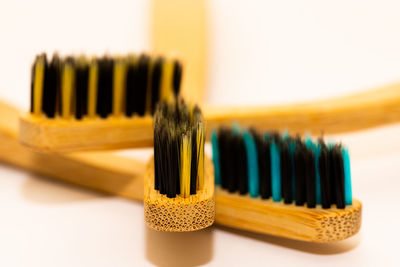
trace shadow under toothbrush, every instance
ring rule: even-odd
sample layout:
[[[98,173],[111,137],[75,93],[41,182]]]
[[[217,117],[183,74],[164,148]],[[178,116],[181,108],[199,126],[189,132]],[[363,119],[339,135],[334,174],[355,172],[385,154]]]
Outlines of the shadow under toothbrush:
[[[212,260],[213,257],[214,245],[213,229],[210,227],[196,231],[188,232],[165,232],[157,231],[145,226],[145,246],[146,248],[145,255],[148,261],[158,266],[164,267],[175,266],[173,267],[188,266],[195,266],[204,265]]]
[[[341,254],[350,251],[358,246],[360,242],[361,238],[361,234],[359,233],[352,237],[345,240],[340,241],[332,243],[315,243],[295,240],[286,238],[251,232],[236,229],[223,226],[218,226],[218,229],[227,232],[247,238],[253,239],[271,244],[282,247],[296,250],[312,254],[325,255]]]

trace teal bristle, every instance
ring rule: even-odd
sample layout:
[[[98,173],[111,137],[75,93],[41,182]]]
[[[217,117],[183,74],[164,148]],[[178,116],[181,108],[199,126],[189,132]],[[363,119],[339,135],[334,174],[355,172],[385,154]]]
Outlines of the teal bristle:
[[[218,145],[218,141],[217,132],[215,129],[212,133],[211,137],[212,151],[213,155],[213,159],[215,175],[215,184],[217,185],[221,185],[221,180],[220,161]]]
[[[311,139],[310,136],[306,136],[304,140],[306,147],[310,149],[315,150],[315,146],[316,146]]]
[[[234,123],[233,129],[232,129],[234,134],[240,134],[240,127],[238,123]]]
[[[291,162],[292,170],[292,199],[295,200],[295,168],[294,155],[296,148],[296,142],[294,140],[290,140],[289,143],[289,150]]]
[[[306,147],[310,149],[314,152],[315,158],[315,164],[316,184],[316,204],[321,204],[321,198],[320,179],[320,175],[318,169],[319,165],[319,161],[318,159],[320,152],[320,147],[319,145],[314,143],[309,136],[306,136],[304,140]]]
[[[271,187],[272,197],[273,201],[278,202],[282,201],[281,182],[280,160],[280,150],[275,141],[272,141],[270,147],[271,172]]]
[[[305,140],[304,140],[306,147],[310,149],[314,152],[315,157],[315,174],[316,182],[315,180],[316,190],[316,204],[319,205],[321,204],[322,200],[321,194],[320,175],[318,170],[319,166],[319,165],[320,145],[313,142],[309,136],[306,136]]]
[[[259,172],[258,167],[257,150],[255,142],[252,136],[248,131],[244,131],[243,136],[246,148],[247,157],[248,165],[248,180],[249,192],[250,196],[254,198],[259,196]]]
[[[342,148],[343,165],[344,169],[344,178],[345,198],[345,205],[352,205],[352,192],[351,179],[350,160],[349,153],[347,149],[346,148]]]
[[[281,138],[283,142],[284,141],[288,141],[287,140],[290,136],[289,137],[289,133],[286,129],[282,134]]]

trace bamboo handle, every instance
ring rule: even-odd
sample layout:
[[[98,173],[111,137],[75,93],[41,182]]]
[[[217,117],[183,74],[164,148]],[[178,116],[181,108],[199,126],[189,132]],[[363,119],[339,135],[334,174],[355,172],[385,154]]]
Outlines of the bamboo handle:
[[[319,207],[312,209],[303,206],[299,207],[292,204],[288,205],[281,202],[276,203],[271,200],[263,200],[259,198],[252,198],[247,195],[245,196],[229,193],[217,186],[216,191],[216,222],[222,225],[244,230],[283,237],[298,240],[320,243],[335,242],[345,239],[354,235],[360,230],[361,224],[362,204],[357,200],[353,198],[353,204],[343,209],[336,209],[334,206],[329,209],[323,209]]]
[[[207,4],[205,0],[185,1],[187,0],[171,0],[167,1],[161,0],[153,0],[151,7],[151,19],[152,47],[153,51],[162,54],[167,54],[176,53],[184,65],[184,73],[182,83],[182,94],[186,99],[196,102],[203,102],[206,78],[207,52]]]
[[[110,153],[77,153],[65,155],[42,153],[32,150],[20,144],[17,139],[18,127],[18,118],[21,112],[13,107],[4,103],[0,102],[0,161],[8,163],[39,174],[109,194],[116,195],[132,199],[139,200],[143,200],[143,176],[145,169],[145,164],[141,162],[114,155]]]
[[[395,123],[400,121],[400,83],[373,90],[341,97],[305,103],[264,107],[226,107],[210,106],[204,107],[204,111],[208,130],[224,125],[231,125],[236,122],[245,127],[252,127],[262,130],[287,130],[298,133],[307,133],[318,135],[322,133],[331,134],[347,132],[365,129],[391,123]]]
[[[21,143],[33,149],[40,151],[61,153],[100,150],[113,150],[133,147],[137,148],[146,147],[151,147],[153,144],[153,120],[151,116],[129,118],[125,117],[113,117],[106,119],[85,119],[81,121],[73,119],[68,120],[59,118],[53,119],[48,119],[42,116],[38,117],[30,114],[25,114],[20,117],[19,128],[20,126],[19,139]]]

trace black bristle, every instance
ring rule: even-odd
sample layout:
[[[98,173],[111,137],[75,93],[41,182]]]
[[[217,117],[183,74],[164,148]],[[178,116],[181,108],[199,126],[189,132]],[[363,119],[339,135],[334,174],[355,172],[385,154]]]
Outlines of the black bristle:
[[[154,156],[153,160],[155,172],[154,177],[154,186],[155,190],[160,190],[160,172],[161,172],[159,163],[161,159],[160,152],[161,154],[160,147],[161,142],[160,138],[160,134],[158,132],[159,129],[158,128],[154,128]]]
[[[173,89],[175,97],[177,97],[179,94],[181,84],[182,74],[182,67],[179,61],[175,61],[174,63],[173,78]]]
[[[179,183],[179,165],[177,160],[175,162],[171,162],[165,166],[168,171],[167,177],[166,190],[166,195],[168,198],[172,198],[176,197],[177,193],[177,186]],[[177,150],[178,146],[178,142],[179,142],[176,136],[171,136],[170,142],[168,143],[168,147],[166,150],[168,157],[166,158],[173,159],[178,159],[178,155],[179,155]]]
[[[176,186],[175,190],[176,194],[180,194],[181,193],[180,188],[180,161],[179,163],[180,156],[181,138],[180,139],[177,135],[174,142],[175,145],[172,148],[174,158],[179,159],[175,161],[174,166],[175,173],[174,177],[176,177]]]
[[[321,146],[321,150],[319,160],[319,171],[320,175],[322,206],[325,209],[330,208],[331,204],[330,203],[330,188],[329,167],[329,159],[328,150],[325,144],[321,142],[320,141]]]
[[[289,149],[288,144],[285,142],[281,142],[280,145],[280,153],[281,173],[281,177],[282,195],[285,204],[288,204],[292,203],[292,168]]]
[[[248,173],[247,158],[246,149],[243,137],[241,135],[237,135],[237,144],[236,142],[237,153],[234,151],[229,152],[235,157],[235,163],[234,161],[235,167],[236,179],[238,183],[239,194],[243,195],[248,193]]]
[[[301,143],[297,142],[296,149],[294,154],[295,176],[295,202],[297,206],[303,206],[306,201],[306,180],[305,182],[306,176],[305,178],[306,172],[306,166],[307,168],[306,161],[307,153],[306,149]]]
[[[62,106],[63,108],[62,101],[62,73],[65,62],[65,60],[60,60],[59,69],[58,67],[59,73],[59,80],[58,85],[56,89],[56,113],[61,114],[62,114]]]
[[[240,161],[242,157],[239,153],[236,153],[231,155],[230,159],[231,159],[230,165],[232,170],[231,175],[228,179],[228,191],[231,192],[235,192],[239,189],[240,171],[241,163]],[[243,150],[241,148],[243,144],[243,142],[242,138],[238,135],[233,135],[232,134],[230,144],[231,142],[231,150],[234,151],[239,151]]]
[[[151,86],[152,95],[151,107],[151,111],[153,115],[155,107],[155,106],[158,101],[159,101],[160,93],[161,82],[162,72],[163,58],[159,58],[155,61],[151,77],[152,77]]]
[[[334,175],[335,185],[335,191],[336,203],[337,208],[342,209],[345,207],[344,190],[344,173],[343,160],[341,148],[340,146],[336,146],[332,149],[333,155],[333,163],[332,163],[335,167]]]
[[[193,127],[191,135],[192,140],[191,165],[191,170],[190,189],[190,193],[191,195],[196,194],[197,185],[196,180],[197,182],[198,165],[197,156],[197,144],[195,141],[197,138],[197,129]]]
[[[251,134],[252,134],[256,144],[258,156],[259,179],[259,184],[260,194],[263,199],[268,199],[271,195],[271,184],[270,161],[270,154],[269,143],[265,142],[264,137],[255,130],[251,128]]]
[[[331,205],[336,204],[336,173],[335,175],[336,169],[335,171],[336,166],[334,157],[334,153],[333,149],[329,148],[328,149],[328,162],[329,172],[329,176],[330,194],[329,192],[330,199],[330,203]]]
[[[33,113],[34,109],[34,95],[35,73],[35,69],[37,61],[37,56],[36,58],[33,64],[32,63],[31,72],[31,87],[30,104],[30,112]]]
[[[228,163],[225,167],[226,179],[226,187],[229,191],[229,187],[231,183],[232,185],[234,178],[235,180],[235,175],[234,173],[235,169],[233,168],[232,167],[235,162],[235,158],[232,152],[232,150],[231,143],[232,145],[234,138],[234,136],[231,131],[230,133],[229,131],[228,136],[227,143],[225,147],[225,153],[227,153]]]
[[[146,108],[146,100],[148,80],[148,74],[149,70],[150,58],[149,57],[145,55],[141,55],[138,62],[137,78],[136,83],[137,81],[137,85],[133,91],[133,97],[132,95],[133,103],[133,112],[139,114],[137,115],[142,116],[145,114]]]
[[[166,178],[162,178],[164,177],[168,177],[168,166],[166,160],[168,157],[167,149],[171,148],[172,146],[168,141],[167,136],[168,134],[166,130],[162,128],[159,128],[158,132],[155,132],[155,141],[157,135],[158,144],[157,144],[159,156],[157,158],[159,161],[155,164],[158,166],[159,172],[157,179],[158,179],[159,187],[160,194],[165,194],[167,193],[166,182]],[[156,150],[153,151],[156,152]]]
[[[57,91],[59,90],[61,79],[60,74],[60,61],[58,57],[54,55],[51,62],[48,64],[46,64],[42,100],[42,110],[45,115],[49,118],[54,118],[56,113],[56,106],[57,100],[56,102]]]
[[[270,150],[270,141],[266,141],[265,143],[264,141],[263,147],[265,158],[265,175],[263,179],[265,181],[263,187],[260,188],[260,192],[261,196],[263,199],[267,199],[271,197],[271,169]]]
[[[98,60],[98,81],[97,104],[97,114],[102,118],[107,118],[109,114],[111,114],[112,110],[113,94],[113,72],[114,60],[108,57],[104,57]]]
[[[221,187],[228,190],[229,180],[231,178],[232,168],[232,154],[229,148],[230,148],[231,130],[229,129],[221,129],[218,134],[219,146],[219,150],[221,154],[220,159],[221,157]]]
[[[315,169],[315,156],[313,151],[307,148],[306,153],[305,171],[306,183],[306,197],[307,207],[310,208],[315,208],[316,206],[316,189],[315,174],[316,176]]]
[[[86,63],[84,64],[78,64],[76,68],[75,80],[75,87],[76,93],[75,91],[76,99],[76,110],[75,115],[76,119],[80,119],[85,115],[87,114],[88,89],[89,71],[89,67]]]

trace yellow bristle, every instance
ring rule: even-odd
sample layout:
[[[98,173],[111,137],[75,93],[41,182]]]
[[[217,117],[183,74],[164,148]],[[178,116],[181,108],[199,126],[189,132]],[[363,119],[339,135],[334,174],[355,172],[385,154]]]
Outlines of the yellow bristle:
[[[191,139],[190,135],[184,135],[182,139],[181,149],[180,168],[181,166],[180,174],[181,178],[180,183],[181,196],[185,198],[190,196],[190,185],[191,163]]]
[[[198,167],[197,186],[197,190],[199,190],[203,189],[204,185],[204,128],[202,123],[199,123],[197,127],[197,151]]]
[[[74,83],[75,78],[73,65],[70,63],[65,63],[62,74],[62,84],[61,88],[62,94],[62,108],[61,117],[66,119],[70,118],[73,113],[72,103],[74,94]]]
[[[43,57],[39,57],[36,61],[35,65],[34,76],[34,86],[33,90],[34,94],[33,109],[33,114],[36,115],[41,115],[43,90],[44,80],[45,62]]]
[[[122,60],[118,60],[114,66],[113,92],[113,115],[115,116],[119,116],[123,114],[125,94],[126,74],[126,70],[127,70],[125,61],[121,59]]]
[[[164,101],[169,102],[173,101],[174,97],[172,85],[173,74],[173,70],[174,66],[173,61],[169,60],[165,60],[162,67],[161,87],[160,94],[160,101]]]
[[[89,74],[88,95],[88,112],[87,116],[90,118],[94,118],[96,116],[96,112],[97,92],[98,72],[98,66],[96,60],[92,60],[89,70]]]
[[[189,109],[190,121],[192,124],[194,120],[194,105],[193,105],[189,103],[188,105]]]

